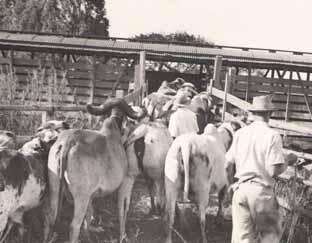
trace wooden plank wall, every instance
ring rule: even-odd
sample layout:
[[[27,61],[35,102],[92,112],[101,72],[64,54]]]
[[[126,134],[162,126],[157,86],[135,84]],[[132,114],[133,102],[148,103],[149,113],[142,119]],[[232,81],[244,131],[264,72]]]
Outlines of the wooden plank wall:
[[[290,87],[291,92],[290,94],[289,101],[288,116],[289,120],[302,120],[311,121],[311,116],[309,112],[301,85],[303,85],[305,91],[307,95],[308,101],[310,104],[312,100],[312,82],[310,81],[297,80],[278,78],[270,78],[251,76],[247,76],[237,75],[234,82],[231,85],[231,93],[239,98],[252,102],[252,98],[259,95],[274,94],[273,102],[275,103],[278,108],[278,111],[273,113],[273,118],[285,119],[286,112],[287,96],[289,88]]]
[[[130,78],[133,78],[133,73],[127,76],[120,77],[122,70],[115,65],[104,64],[95,61],[91,56],[91,62],[70,62],[58,63],[55,65],[51,62],[42,63],[39,59],[32,59],[24,57],[0,57],[0,65],[2,72],[8,72],[10,66],[13,68],[18,84],[17,91],[23,93],[30,82],[31,77],[35,74],[40,74],[39,70],[45,69],[46,73],[53,73],[53,69],[58,80],[66,80],[66,89],[61,91],[66,94],[65,96],[64,103],[69,104],[76,104],[83,105],[91,101],[96,104],[101,104],[112,93],[112,89],[117,80],[119,80],[119,84],[118,89],[123,89],[127,93]],[[44,80],[44,85],[48,86],[41,90],[42,97],[41,104],[49,103],[49,95],[48,80]]]

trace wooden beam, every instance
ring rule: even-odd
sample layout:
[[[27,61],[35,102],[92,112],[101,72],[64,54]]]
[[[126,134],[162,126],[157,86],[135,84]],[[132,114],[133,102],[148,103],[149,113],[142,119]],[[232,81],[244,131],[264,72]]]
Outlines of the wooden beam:
[[[91,59],[92,68],[91,73],[90,88],[89,103],[92,104],[93,104],[94,100],[95,87],[96,73],[96,60],[95,56],[92,56]]]
[[[291,84],[289,84],[288,87],[287,97],[286,106],[285,118],[285,122],[287,122],[289,119],[289,107],[291,95]]]
[[[49,106],[43,106],[35,105],[31,106],[17,105],[0,105],[0,111],[60,111],[69,112],[82,111],[86,111],[86,110],[85,106],[65,106],[61,105]]]
[[[146,59],[146,55],[145,51],[141,51],[143,52],[140,52],[139,59],[137,60],[137,64],[135,65],[134,80],[134,88],[135,90],[139,90],[142,87],[146,88],[145,85],[145,75],[146,77],[145,69],[146,63],[145,65]],[[145,97],[146,90],[141,90],[141,95],[137,101],[136,100],[136,104],[141,104],[141,102],[143,98],[144,95]]]
[[[312,161],[312,154],[301,152],[299,152],[287,149],[283,149],[284,154],[294,153],[296,155],[300,158],[301,158],[305,159],[310,160]]]
[[[264,75],[264,77],[267,77],[270,71],[270,69],[267,69]]]
[[[221,72],[222,68],[222,56],[216,56],[214,63],[214,66],[213,77],[210,81],[209,91],[208,89],[207,91],[211,92],[212,87],[216,84],[220,87]]]
[[[247,101],[248,103],[250,90],[250,85],[251,71],[251,66],[249,66],[248,69],[248,73],[247,82],[246,80],[247,84],[245,97],[245,101]]]
[[[226,120],[225,119],[225,114],[227,106],[227,96],[231,83],[233,83],[233,82],[235,78],[235,69],[233,68],[232,67],[226,75],[225,85],[224,92],[223,102],[222,117],[222,121]]]
[[[270,119],[269,123],[271,127],[277,128],[283,130],[288,130],[296,132],[306,136],[312,136],[312,130],[311,128],[300,125],[293,124],[288,122],[284,122],[279,120]],[[230,94],[227,94],[227,102],[234,106],[239,108],[242,110],[247,112],[250,108],[251,104]],[[224,92],[218,89],[214,88],[212,88],[212,92],[211,94],[216,97],[223,100],[224,98]]]
[[[275,69],[272,68],[271,77],[273,79],[274,79],[275,73]],[[271,83],[271,87],[273,87],[275,86],[275,83]],[[273,89],[271,93],[274,94],[274,87]]]

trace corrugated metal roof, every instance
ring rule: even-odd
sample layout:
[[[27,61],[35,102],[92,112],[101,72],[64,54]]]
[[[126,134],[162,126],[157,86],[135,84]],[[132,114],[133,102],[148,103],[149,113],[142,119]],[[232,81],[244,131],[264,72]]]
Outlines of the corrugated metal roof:
[[[196,60],[210,60],[218,55],[222,56],[226,61],[235,62],[264,63],[272,63],[279,65],[303,66],[308,68],[312,68],[312,57],[311,53],[296,53],[279,50],[269,50],[253,48],[224,47],[220,46],[213,47],[209,46],[196,46],[167,43],[152,43],[121,39],[123,40],[113,39],[92,39],[88,38],[54,35],[46,35],[27,33],[16,33],[0,31],[0,49],[14,49],[15,47],[19,50],[33,50],[47,52],[51,51],[58,52],[72,52],[84,54],[97,53],[116,55],[114,54],[122,55],[137,54],[141,51],[146,51],[147,56],[147,60],[158,57],[171,57],[177,59],[176,61],[180,61],[186,59],[196,62]]]

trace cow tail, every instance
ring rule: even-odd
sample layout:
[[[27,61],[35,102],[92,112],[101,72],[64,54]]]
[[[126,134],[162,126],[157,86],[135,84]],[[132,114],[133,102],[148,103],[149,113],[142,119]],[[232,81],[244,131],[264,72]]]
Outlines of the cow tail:
[[[181,151],[183,163],[184,173],[184,200],[186,200],[188,199],[189,189],[190,179],[189,181],[190,173],[190,164],[189,166],[190,160],[190,148],[189,144],[183,144],[181,147]]]
[[[68,137],[62,145],[61,143],[59,150],[60,150],[59,159],[59,168],[60,168],[59,172],[59,176],[58,195],[56,208],[55,221],[59,218],[64,195],[64,194],[65,172],[67,168],[68,162],[67,164],[68,155],[69,151],[75,143],[75,139],[73,139],[72,137]]]

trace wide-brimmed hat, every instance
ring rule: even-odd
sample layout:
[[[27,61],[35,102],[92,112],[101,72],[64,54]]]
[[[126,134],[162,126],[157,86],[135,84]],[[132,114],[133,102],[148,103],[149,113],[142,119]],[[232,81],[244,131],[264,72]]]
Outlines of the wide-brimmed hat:
[[[249,107],[249,111],[254,112],[261,112],[274,111],[277,109],[273,103],[272,101],[273,97],[273,95],[264,95],[262,96],[257,96],[253,98],[253,102],[250,108]]]

